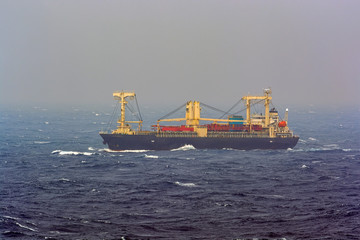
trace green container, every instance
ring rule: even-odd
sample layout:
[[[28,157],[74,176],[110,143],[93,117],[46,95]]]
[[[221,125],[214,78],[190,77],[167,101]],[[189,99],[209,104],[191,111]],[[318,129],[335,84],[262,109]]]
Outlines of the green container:
[[[231,115],[227,118],[230,120],[239,120],[239,122],[231,122],[228,124],[233,125],[243,125],[243,122],[242,121],[244,120],[243,116],[233,115]]]

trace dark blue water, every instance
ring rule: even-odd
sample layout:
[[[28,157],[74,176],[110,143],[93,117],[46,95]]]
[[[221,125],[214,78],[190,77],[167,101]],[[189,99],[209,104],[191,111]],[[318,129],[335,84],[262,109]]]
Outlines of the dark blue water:
[[[330,111],[299,110],[290,113],[290,127],[302,138],[294,149],[274,151],[199,150],[188,147],[171,151],[108,152],[97,132],[105,127],[110,117],[106,112],[71,108],[58,111],[39,108],[11,108],[3,107],[1,111],[0,126],[0,239],[223,239],[360,239],[360,118],[359,109],[340,112]]]

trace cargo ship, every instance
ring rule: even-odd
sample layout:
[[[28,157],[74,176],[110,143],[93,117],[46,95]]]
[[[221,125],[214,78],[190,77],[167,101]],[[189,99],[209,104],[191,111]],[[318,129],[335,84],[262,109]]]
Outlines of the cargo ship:
[[[152,125],[152,130],[148,131],[141,130],[143,121],[140,114],[138,121],[126,121],[125,116],[125,112],[129,100],[135,99],[139,111],[135,93],[122,91],[113,93],[113,96],[121,106],[121,111],[117,129],[110,131],[103,131],[99,134],[103,139],[103,143],[108,145],[109,149],[114,151],[131,150],[167,150],[176,149],[187,145],[191,145],[197,149],[237,149],[241,150],[264,149],[285,149],[294,148],[299,139],[288,127],[288,109],[286,109],[284,119],[280,119],[278,112],[275,108],[270,109],[271,95],[271,89],[265,89],[263,96],[254,96],[250,95],[240,98],[246,106],[246,117],[238,115],[230,114],[225,118],[214,119],[201,117],[202,104],[197,101],[189,101],[183,106],[185,109],[185,118],[160,118],[156,125]],[[264,103],[265,114],[251,114],[251,109],[254,103]],[[185,122],[181,125],[161,125],[165,122]],[[132,125],[138,124],[138,128],[134,129]]]

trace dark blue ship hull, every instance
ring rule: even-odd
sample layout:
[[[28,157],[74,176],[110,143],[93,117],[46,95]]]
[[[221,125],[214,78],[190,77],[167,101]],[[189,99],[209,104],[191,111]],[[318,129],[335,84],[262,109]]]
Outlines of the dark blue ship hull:
[[[143,135],[132,135],[112,134],[100,133],[104,143],[108,145],[110,150],[169,150],[181,147],[187,144],[193,146],[197,149],[220,149],[227,148],[243,150],[262,149],[286,149],[295,147],[299,139],[297,136],[284,138],[280,137],[275,138],[263,137],[248,137],[244,138],[234,137],[165,137],[159,137],[155,134]]]

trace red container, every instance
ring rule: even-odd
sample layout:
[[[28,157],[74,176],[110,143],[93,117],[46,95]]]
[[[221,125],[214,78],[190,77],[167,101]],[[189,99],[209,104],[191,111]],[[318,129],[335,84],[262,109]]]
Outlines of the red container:
[[[183,125],[179,126],[160,126],[162,132],[163,131],[168,131],[185,132],[193,132],[194,130],[194,128],[192,127],[187,127]]]

